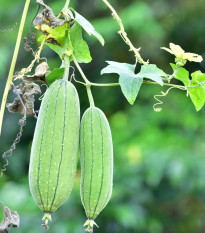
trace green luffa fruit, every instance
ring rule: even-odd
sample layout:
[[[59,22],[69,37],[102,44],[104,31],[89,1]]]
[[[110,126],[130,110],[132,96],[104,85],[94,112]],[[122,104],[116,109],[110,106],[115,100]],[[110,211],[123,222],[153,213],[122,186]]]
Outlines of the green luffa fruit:
[[[46,226],[49,219],[51,221],[50,213],[53,213],[60,206],[61,206],[68,197],[72,189],[76,174],[77,160],[79,145],[80,117],[80,110],[78,93],[72,83],[62,79],[54,82],[48,89],[41,104],[36,126],[31,150],[31,154],[29,172],[29,181],[30,189],[34,199],[40,208],[45,214],[43,219]]]
[[[81,166],[81,198],[83,205],[85,209],[88,220],[84,225],[88,225],[88,232],[92,228],[94,224],[94,220],[107,204],[110,199],[112,191],[113,181],[113,148],[111,132],[109,124],[107,119],[103,112],[99,108],[91,107],[87,109],[82,118],[80,130],[80,144]]]

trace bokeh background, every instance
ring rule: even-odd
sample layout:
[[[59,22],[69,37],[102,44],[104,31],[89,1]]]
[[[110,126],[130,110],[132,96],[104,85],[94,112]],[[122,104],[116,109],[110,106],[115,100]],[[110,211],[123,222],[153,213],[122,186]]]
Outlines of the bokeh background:
[[[93,88],[93,93],[96,105],[104,111],[110,122],[113,137],[114,149],[114,179],[113,194],[109,203],[96,220],[100,228],[95,228],[95,232],[114,233],[204,233],[205,225],[205,107],[198,113],[184,91],[172,90],[164,100],[163,111],[159,113],[153,112],[154,95],[167,89],[143,84],[135,105],[130,106],[120,91],[119,87]],[[204,56],[205,48],[205,0],[110,0],[111,4],[116,8],[122,18],[125,27],[132,42],[138,47],[142,47],[141,53],[144,59],[148,59],[166,72],[172,72],[169,64],[175,58],[159,48],[163,45],[167,47],[169,42],[179,44],[188,52],[195,52]],[[0,180],[0,201],[14,210],[18,211],[21,217],[21,224],[19,229],[11,229],[11,232],[38,233],[45,231],[40,227],[42,214],[32,198],[28,187],[28,169],[31,144],[36,120],[30,117],[27,121],[22,138],[13,154],[9,159],[9,165],[6,173]],[[100,0],[71,0],[71,6],[91,21],[107,42],[103,48],[94,38],[84,35],[89,44],[93,60],[89,65],[81,65],[89,79],[94,82],[116,82],[118,77],[114,75],[100,76],[100,70],[106,66],[105,60],[112,60],[120,62],[134,63],[134,58],[117,33],[118,27],[117,23],[113,21],[107,8]],[[24,1],[1,0],[0,19],[0,101],[3,94],[17,34]],[[75,185],[69,198],[66,202],[53,216],[53,221],[50,225],[50,233],[65,233],[69,232],[76,233],[83,232],[82,226],[86,219],[80,199],[79,189],[80,179],[79,165]],[[18,122],[20,115],[10,113],[6,110],[0,142],[0,155],[8,149],[18,133]],[[26,52],[22,41],[16,71],[28,66],[32,58],[31,52]],[[58,57],[46,46],[42,55],[47,57],[50,68],[59,67],[61,63]],[[88,106],[88,100],[84,86],[76,85],[80,96],[82,114]],[[28,33],[30,23],[36,12],[37,8],[35,1],[32,0],[25,28],[24,35]],[[51,6],[56,14],[60,11],[64,4],[64,0],[45,0],[45,3]],[[200,70],[205,73],[205,63],[187,63],[186,68],[191,71]],[[15,97],[11,92],[7,101],[11,102]],[[33,46],[35,50],[40,45],[36,42]],[[39,109],[38,95],[35,108]],[[1,207],[0,216],[3,220],[3,211]],[[77,73],[76,78],[81,79]]]

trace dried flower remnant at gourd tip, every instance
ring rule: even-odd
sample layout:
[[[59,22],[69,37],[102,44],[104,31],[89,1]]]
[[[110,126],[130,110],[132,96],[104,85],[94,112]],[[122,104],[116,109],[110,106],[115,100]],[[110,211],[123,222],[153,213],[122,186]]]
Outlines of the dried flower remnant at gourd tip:
[[[179,45],[176,45],[172,43],[169,44],[170,48],[170,49],[165,47],[161,47],[161,49],[165,50],[170,53],[174,55],[175,55],[176,59],[176,63],[180,62],[182,63],[181,66],[185,65],[187,60],[191,62],[202,62],[203,60],[202,56],[199,55],[194,53],[188,53],[183,50]]]

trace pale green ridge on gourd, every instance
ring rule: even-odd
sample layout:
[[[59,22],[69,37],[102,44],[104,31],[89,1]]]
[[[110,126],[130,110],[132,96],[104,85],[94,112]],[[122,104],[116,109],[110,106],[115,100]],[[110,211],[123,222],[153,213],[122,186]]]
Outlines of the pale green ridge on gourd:
[[[111,132],[109,124],[107,119],[103,112],[99,108],[93,107],[89,107],[86,111],[83,116],[81,121],[80,134],[80,143],[81,165],[81,199],[87,215],[89,222],[85,225],[90,225],[91,221],[95,219],[98,215],[104,208],[107,204],[110,199],[112,191],[113,181],[113,148]]]
[[[29,170],[29,183],[31,192],[34,199],[42,211],[48,214],[54,212],[57,208],[63,204],[68,197],[72,189],[76,174],[77,160],[79,144],[80,112],[79,100],[77,91],[71,82],[64,80],[57,80],[48,89],[42,101],[38,117],[31,150],[31,154]]]

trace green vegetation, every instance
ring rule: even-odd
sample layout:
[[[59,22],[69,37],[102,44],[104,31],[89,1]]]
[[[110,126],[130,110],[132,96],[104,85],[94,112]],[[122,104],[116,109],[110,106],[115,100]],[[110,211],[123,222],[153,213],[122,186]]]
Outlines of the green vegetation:
[[[153,111],[153,106],[157,101],[152,97],[162,90],[166,92],[167,88],[155,85],[142,85],[140,91],[126,98],[133,104],[133,99],[138,93],[137,100],[133,106],[129,106],[119,87],[92,87],[96,106],[102,109],[108,117],[112,130],[114,149],[114,182],[112,199],[96,221],[100,228],[95,228],[95,232],[106,232],[175,233],[202,233],[204,229],[204,210],[203,206],[205,197],[205,148],[204,144],[205,132],[205,113],[204,108],[197,114],[190,100],[186,97],[185,93],[175,89],[171,90],[168,97],[161,98],[164,102],[163,111],[157,113]],[[140,53],[144,59],[150,59],[151,64],[155,63],[166,73],[171,73],[175,67],[167,67],[167,63],[173,63],[173,56],[166,53],[158,48],[163,46],[167,47],[170,41],[181,45],[185,51],[191,51],[200,54],[204,51],[204,2],[190,0],[177,2],[167,1],[136,1],[132,0],[122,1],[115,0],[113,4],[120,14],[127,32],[136,47],[142,47]],[[22,232],[31,233],[44,231],[40,228],[41,220],[41,214],[30,194],[28,182],[28,170],[29,158],[35,123],[35,119],[28,117],[21,141],[9,159],[8,169],[0,181],[0,200],[12,209],[18,211],[21,217],[21,224],[19,229],[11,229],[12,232]],[[127,52],[127,47],[116,33],[119,28],[101,1],[72,1],[72,5],[77,11],[91,21],[95,28],[105,38],[105,47],[101,48],[97,40],[84,33],[83,36],[88,42],[93,60],[89,65],[82,65],[84,71],[92,83],[117,81],[118,76],[110,74],[101,79],[100,72],[106,65],[105,60],[134,64],[135,60],[131,53]],[[3,44],[0,48],[0,97],[2,97],[17,32],[15,26],[11,32],[6,30],[20,20],[16,17],[21,14],[23,3],[3,0],[0,12],[0,33]],[[76,183],[68,201],[53,215],[53,223],[50,228],[50,233],[59,232],[83,232],[82,226],[86,219],[81,205],[79,192],[80,180],[80,171],[78,166]],[[18,116],[10,114],[6,111],[0,144],[0,150],[1,154],[8,149],[18,131]],[[184,66],[192,75],[192,82],[194,86],[204,80],[197,80],[204,77],[199,70],[204,74],[205,70],[204,62],[200,63],[188,63]],[[17,64],[16,72],[29,65],[29,61],[33,60],[32,52],[25,52],[22,45]],[[46,46],[41,55],[48,57],[48,63],[51,70],[61,65],[59,57]],[[89,106],[84,86],[79,84],[77,88],[80,96],[82,113]],[[54,0],[47,3],[58,13],[64,5]],[[187,73],[178,69],[175,84],[188,86],[186,80],[180,78],[180,72]],[[33,1],[30,9],[30,13],[26,23],[30,23],[36,12],[36,5]],[[195,105],[197,110],[204,105],[204,97]],[[11,102],[15,96],[10,92],[8,101]],[[40,46],[36,40],[33,46],[35,50]],[[40,101],[36,101],[35,109],[39,109]],[[76,73],[76,79],[80,81],[80,75]],[[26,35],[29,29],[28,25],[24,34]],[[74,33],[80,33],[78,27]],[[52,84],[52,75],[49,80]],[[197,92],[202,91],[200,86]],[[143,72],[139,69],[137,73]],[[196,102],[193,96],[192,101]],[[103,43],[102,39],[98,39]]]

